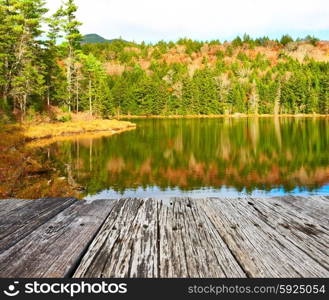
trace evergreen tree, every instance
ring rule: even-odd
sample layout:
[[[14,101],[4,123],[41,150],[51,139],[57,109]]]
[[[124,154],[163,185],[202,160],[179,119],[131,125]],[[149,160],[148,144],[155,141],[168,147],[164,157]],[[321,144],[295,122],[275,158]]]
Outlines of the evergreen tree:
[[[78,8],[73,0],[67,0],[64,2],[64,6],[62,6],[56,14],[62,18],[61,27],[62,31],[64,32],[64,36],[66,41],[67,56],[66,60],[67,84],[67,97],[68,99],[67,104],[70,112],[71,109],[74,90],[74,77],[76,74],[76,69],[74,65],[76,62],[77,54],[77,50],[81,49],[80,41],[81,43],[82,36],[79,31],[79,27],[82,23],[76,20],[76,12]]]
[[[60,56],[59,50],[57,44],[57,40],[61,37],[61,19],[58,11],[51,16],[53,17],[47,19],[48,30],[47,35],[47,39],[45,43],[46,48],[43,54],[43,58],[45,66],[45,72],[46,96],[46,100],[47,106],[50,106],[51,99],[56,98],[56,91],[61,89],[61,85],[63,85],[62,78],[63,77],[59,75],[63,72],[59,66],[57,61]]]
[[[138,44],[120,39],[100,44],[81,44],[80,23],[76,20],[77,7],[74,0],[65,0],[63,5],[51,18],[45,19],[44,0],[0,0],[0,111],[9,114],[9,110],[24,116],[30,110],[41,112],[51,105],[66,106],[68,110],[87,111],[94,115],[131,114],[143,115],[148,114],[212,114],[235,113],[270,114],[329,113],[329,63],[306,58],[301,62],[293,58],[290,52],[279,49],[294,41],[290,36],[284,35],[279,42],[265,37],[255,40],[246,34],[222,45],[218,41],[204,42],[182,39],[175,43],[162,41],[154,45]],[[318,39],[309,36],[302,40],[297,39],[295,44],[308,42],[319,48]],[[271,53],[277,51],[277,57],[268,56],[261,47],[253,51],[247,50],[258,46],[272,48]],[[48,24],[47,33],[43,30]],[[62,36],[65,42],[59,43]]]
[[[1,12],[6,15],[1,17],[3,21],[1,28],[2,33],[7,32],[4,36],[7,41],[1,40],[1,55],[3,59],[2,71],[2,95],[6,104],[10,95],[13,101],[12,105],[13,109],[19,108],[24,116],[29,98],[34,95],[40,96],[42,92],[43,79],[41,75],[44,62],[39,60],[41,48],[41,42],[39,38],[43,32],[41,28],[44,16],[47,11],[44,7],[44,1],[38,0],[12,1],[8,0],[1,3]]]
[[[95,111],[100,114],[104,113],[105,108],[109,109],[109,106],[104,104],[111,101],[110,96],[109,88],[106,81],[106,75],[103,67],[101,63],[96,59],[94,55],[90,54],[89,55],[79,54],[79,60],[81,61],[82,65],[81,71],[85,81],[84,88],[88,101],[88,105],[89,113],[92,115]]]

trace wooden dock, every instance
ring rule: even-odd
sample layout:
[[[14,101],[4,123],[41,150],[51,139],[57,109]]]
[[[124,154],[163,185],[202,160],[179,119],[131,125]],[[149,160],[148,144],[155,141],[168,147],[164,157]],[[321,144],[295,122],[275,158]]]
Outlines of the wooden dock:
[[[93,201],[79,200],[73,198],[26,200],[0,200],[0,277],[146,277],[150,278],[159,277],[329,277],[329,196],[295,197],[287,196],[274,198],[219,198],[197,199],[175,198],[168,200],[144,199],[98,200]]]

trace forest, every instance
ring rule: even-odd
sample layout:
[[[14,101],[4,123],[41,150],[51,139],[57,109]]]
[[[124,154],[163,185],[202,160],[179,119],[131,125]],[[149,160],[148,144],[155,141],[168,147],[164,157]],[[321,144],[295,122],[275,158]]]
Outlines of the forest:
[[[196,41],[186,38],[173,42],[160,41],[156,43],[137,43],[116,39],[101,43],[83,43],[83,37],[79,29],[82,23],[76,17],[78,7],[73,0],[66,0],[53,15],[50,16],[43,0],[0,0],[0,122],[11,122],[15,120],[31,120],[44,115],[59,121],[69,121],[72,113],[86,112],[92,115],[105,118],[124,115],[197,115],[264,114],[329,114],[329,42],[321,41],[312,36],[294,40],[290,35],[285,35],[275,41],[265,37],[254,39],[246,34],[231,41]],[[65,113],[59,120],[54,112],[59,110]]]

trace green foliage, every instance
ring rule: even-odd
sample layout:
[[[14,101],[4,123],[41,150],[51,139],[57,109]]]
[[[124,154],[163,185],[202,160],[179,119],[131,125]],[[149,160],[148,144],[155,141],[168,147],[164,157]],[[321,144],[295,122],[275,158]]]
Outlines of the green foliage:
[[[248,57],[245,53],[240,51],[237,56],[237,59],[241,60],[240,61],[244,62],[248,61]]]
[[[57,121],[64,122],[68,122],[72,120],[72,118],[71,114],[67,113],[63,115],[58,118],[57,117]]]
[[[236,48],[237,47],[241,47],[243,44],[242,40],[239,36],[235,38],[232,42],[232,47]]]
[[[233,53],[233,47],[230,45],[226,47],[225,56],[232,57]]]
[[[289,43],[293,42],[294,41],[292,37],[288,35],[283,35],[280,40],[280,43],[284,46],[285,46]]]
[[[135,57],[138,55],[133,51],[123,51],[118,55],[118,59],[121,63],[125,64],[129,64],[132,60],[134,56]]]
[[[190,39],[185,38],[183,39],[179,39],[177,42],[178,45],[184,45],[186,48],[186,52],[187,54],[191,54],[195,52],[199,52],[202,47],[205,44],[202,42],[194,41]]]
[[[267,46],[267,45],[270,40],[268,37],[265,36],[260,38],[255,39],[255,45],[258,46]]]
[[[317,42],[319,42],[319,39],[314,36],[308,35],[303,39],[308,42],[314,46],[316,46]]]
[[[325,62],[317,62],[307,57],[302,64],[291,58],[286,50],[301,43],[308,42],[317,46],[318,39],[310,36],[295,42],[289,35],[284,35],[279,42],[271,40],[267,37],[255,39],[246,34],[222,45],[219,41],[201,42],[185,38],[174,42],[159,41],[156,45],[130,42],[119,39],[107,41],[96,35],[88,35],[83,38],[79,31],[80,23],[76,17],[78,7],[73,0],[66,0],[53,16],[45,19],[44,0],[0,0],[0,113],[10,116],[12,112],[18,112],[24,117],[32,118],[50,105],[66,107],[68,113],[83,111],[103,116],[128,114],[141,115],[252,113],[287,113],[291,114],[304,113],[329,114],[329,64]],[[253,49],[260,46],[267,47],[271,50],[283,48],[274,60],[263,48]],[[61,37],[64,42],[56,44]],[[48,37],[44,41],[41,36]]]
[[[218,59],[223,59],[225,57],[225,53],[221,50],[218,50],[216,53],[217,60]]]
[[[86,44],[101,43],[112,42],[109,40],[107,40],[100,36],[101,35],[95,34],[86,34],[88,35],[84,35],[81,41],[82,44]]]

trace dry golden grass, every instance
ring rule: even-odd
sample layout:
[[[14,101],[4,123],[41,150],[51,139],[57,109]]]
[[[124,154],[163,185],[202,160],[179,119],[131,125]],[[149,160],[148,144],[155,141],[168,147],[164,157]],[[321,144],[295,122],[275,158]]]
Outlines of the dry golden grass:
[[[94,120],[90,121],[76,121],[61,123],[44,123],[36,125],[29,126],[24,129],[24,136],[30,139],[34,139],[47,138],[59,136],[66,135],[82,134],[90,132],[98,132],[105,131],[114,132],[119,131],[130,128],[135,127],[135,124],[126,121],[112,120]]]
[[[25,144],[26,148],[40,148],[45,147],[51,144],[56,142],[67,141],[80,141],[92,139],[96,139],[110,136],[131,130],[135,130],[135,127],[129,127],[120,130],[114,131],[104,131],[90,132],[72,135],[66,135],[50,137],[50,138],[35,139]]]
[[[14,197],[31,199],[43,197],[65,197],[67,196],[79,198],[81,195],[78,190],[79,187],[72,185],[67,177],[63,177],[61,171],[56,169],[49,161],[43,161],[42,155],[27,144],[27,140],[35,140],[32,142],[39,143],[33,146],[43,146],[47,145],[55,139],[68,138],[73,134],[77,138],[85,138],[89,135],[93,134],[98,135],[110,135],[134,128],[135,124],[126,121],[110,120],[94,120],[90,121],[75,121],[64,123],[42,123],[38,125],[33,124],[7,125],[0,126],[0,198],[10,198]],[[50,139],[43,139],[47,137],[55,137]]]

